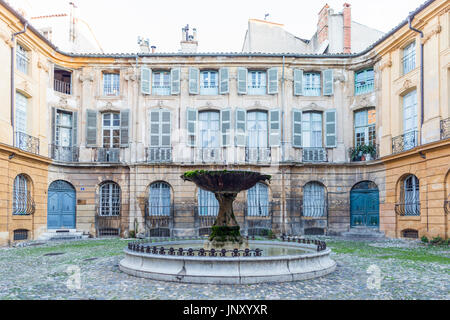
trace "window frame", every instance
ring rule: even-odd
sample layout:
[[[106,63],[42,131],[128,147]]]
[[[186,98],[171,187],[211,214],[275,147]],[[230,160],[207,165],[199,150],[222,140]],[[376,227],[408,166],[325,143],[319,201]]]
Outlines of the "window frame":
[[[265,184],[260,182],[253,187],[247,191],[247,210],[246,215],[250,217],[269,217],[270,215],[269,187]],[[267,201],[266,203],[262,203],[262,201]]]
[[[320,72],[310,71],[304,71],[303,73],[302,86],[302,95],[305,96],[312,97],[317,96],[321,96],[322,94],[322,75]],[[306,85],[310,85],[309,87]]]
[[[16,43],[16,69],[23,73],[28,75],[29,73],[29,67],[31,59],[30,56],[30,50],[28,50],[25,46],[20,43]]]
[[[18,174],[14,180],[13,189],[13,216],[21,216],[28,215],[27,211],[29,198],[31,191],[30,181],[28,177],[23,174]],[[22,203],[18,200],[20,199],[24,200]],[[19,208],[19,204],[22,206]]]
[[[367,68],[359,70],[354,73],[354,84],[355,96],[364,95],[362,94],[372,93],[374,90],[374,81],[375,77],[374,68],[370,67],[371,68]],[[372,73],[372,77],[368,76],[369,71],[370,72]],[[362,79],[358,79],[358,77],[362,77]],[[369,84],[366,83],[369,82]]]
[[[268,70],[254,69],[256,70],[248,70],[247,77],[247,95],[266,95],[267,93]],[[253,75],[257,75],[254,83],[252,80]]]
[[[149,196],[148,201],[149,209],[146,214],[149,216],[164,216],[166,217],[171,216],[172,200],[171,192],[171,188],[169,184],[163,181],[158,181],[153,183],[149,187]]]
[[[215,197],[214,193],[211,192],[200,188],[198,188],[197,194],[198,208],[197,212],[199,217],[217,217],[219,212],[219,203],[217,199]],[[206,205],[202,205],[205,203],[206,201]],[[211,209],[214,212],[210,212]]]
[[[219,83],[220,85],[219,71],[215,70],[201,70],[199,76],[200,85],[199,94],[202,95],[219,95]],[[205,85],[204,74],[208,74],[207,81],[208,86],[206,88]],[[211,75],[214,74],[215,76],[215,86],[213,82],[212,84],[212,79]]]
[[[99,216],[104,217],[120,217],[121,213],[121,189],[119,185],[115,182],[111,181],[107,181],[100,185],[99,194]],[[105,193],[104,188],[109,188]],[[105,195],[108,198],[104,199]],[[107,214],[104,213],[107,212]]]
[[[353,118],[354,122],[354,147],[356,148],[361,145],[365,145],[370,146],[368,145],[376,146],[376,120],[374,124],[369,124],[369,112],[375,111],[375,118],[376,116],[376,108],[368,108],[361,110],[355,110]],[[364,113],[365,121],[363,125],[358,125],[356,119],[357,121],[357,114],[361,114]],[[364,133],[364,140],[360,145],[358,142],[358,133]],[[362,129],[365,131],[360,130],[360,132],[358,132],[358,129]],[[373,136],[373,139],[370,137]]]
[[[103,95],[105,96],[112,97],[116,97],[120,95],[120,73],[116,72],[103,72]]]
[[[407,45],[402,48],[402,55],[401,53],[402,61],[402,67],[403,75],[405,75],[416,69],[417,65],[416,56],[416,40],[414,40]]]
[[[303,112],[302,113],[302,148],[324,148],[324,126],[323,128],[324,120],[324,113],[320,111],[305,111]],[[312,117],[314,115],[320,115],[321,119],[320,131],[321,135],[320,142],[320,146],[311,146],[313,143],[313,133],[315,132],[319,132],[316,130],[312,130],[314,122],[318,122],[318,120],[314,121]],[[305,133],[309,133],[310,140],[306,145],[305,141],[306,137]],[[305,130],[305,123],[309,123],[309,130]],[[306,115],[311,115],[309,121],[305,121]]]
[[[157,71],[152,71],[151,79],[152,91],[152,95],[157,96],[170,96],[171,94],[171,71],[169,70],[155,70]],[[155,86],[155,83],[156,75],[159,75],[159,84]],[[164,78],[167,77],[167,79]]]
[[[121,146],[121,120],[120,113],[118,112],[106,112],[102,113],[102,127],[101,125],[102,133],[102,148],[107,149],[119,149]],[[110,133],[109,140],[109,147],[105,147],[105,133],[106,129]],[[119,141],[117,145],[117,147],[115,147],[114,140],[114,132],[118,130],[118,135]],[[105,117],[106,115],[110,115],[112,117],[108,120],[110,121],[110,125],[105,125]],[[119,125],[114,125],[115,117],[113,116],[117,115],[118,117]]]

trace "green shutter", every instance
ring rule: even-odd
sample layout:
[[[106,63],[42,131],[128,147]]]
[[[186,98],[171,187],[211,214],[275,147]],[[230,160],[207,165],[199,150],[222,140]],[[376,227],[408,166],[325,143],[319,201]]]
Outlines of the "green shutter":
[[[187,145],[193,147],[197,146],[196,145],[197,122],[198,117],[198,113],[197,109],[187,108],[187,128],[188,138]]]
[[[334,148],[337,146],[336,129],[337,118],[337,114],[335,109],[331,110],[325,112],[326,135],[326,147],[329,148]]]
[[[159,109],[157,110],[151,110],[149,111],[150,117],[150,147],[159,147],[161,146],[160,139],[161,133],[160,126],[161,122],[160,115],[160,111]]]
[[[241,68],[240,66],[237,71],[237,78],[238,90],[238,94],[247,94],[247,86],[248,70],[245,68]]]
[[[93,110],[87,110],[86,117],[87,117],[86,134],[86,147],[97,147],[97,111]]]
[[[295,96],[299,96],[303,95],[303,70],[299,69],[294,69],[294,94]]]
[[[151,93],[151,73],[152,73],[151,69],[150,69],[146,67],[142,67],[141,70],[141,90],[142,94],[145,94],[150,95]]]
[[[246,110],[242,109],[236,109],[236,122],[235,120],[236,126],[235,133],[236,137],[235,138],[236,146],[245,147],[246,145]]]
[[[78,112],[73,112],[72,117],[72,147],[77,147],[78,145]]]
[[[199,94],[199,80],[200,72],[198,68],[189,68],[189,93],[191,94],[195,94],[195,95]]]
[[[221,125],[222,141],[222,145],[223,147],[227,147],[231,146],[231,111],[232,110],[228,109],[226,110],[222,110],[221,113]]]
[[[221,68],[219,71],[219,77],[220,81],[219,88],[219,93],[222,94],[228,94],[229,92],[229,69],[227,68]]]
[[[171,70],[171,94],[174,95],[179,95],[181,90],[181,80],[180,82],[181,76],[181,70],[180,68],[176,68]]]
[[[170,147],[171,145],[171,112],[167,110],[161,110],[161,146],[164,147]]]
[[[267,81],[268,81],[267,86],[267,93],[270,94],[277,94],[278,92],[278,69],[276,68],[271,68],[268,70],[268,74]]]
[[[120,112],[120,146],[125,148],[129,147],[130,140],[129,136],[130,128],[130,111],[131,110],[127,109]]]
[[[327,70],[324,70],[323,73],[323,95],[326,96],[332,96],[334,93],[334,79],[333,70],[331,69]]]
[[[292,143],[294,147],[302,148],[302,111],[297,109],[293,109],[292,113],[293,125],[292,131],[293,133],[293,141]]]
[[[281,122],[280,115],[280,110],[276,109],[278,110],[271,110],[269,114],[270,114],[269,138],[269,144],[271,147],[274,146],[280,146],[281,135],[280,122]]]

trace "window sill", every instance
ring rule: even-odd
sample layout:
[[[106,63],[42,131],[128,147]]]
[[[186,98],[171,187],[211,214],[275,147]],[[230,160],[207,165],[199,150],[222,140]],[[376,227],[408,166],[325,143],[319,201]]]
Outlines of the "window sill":
[[[314,221],[318,220],[322,220],[326,221],[328,220],[327,217],[307,217],[301,216],[301,220]]]
[[[21,221],[26,220],[30,220],[32,219],[32,215],[12,215],[12,219],[14,220]]]
[[[399,221],[421,221],[421,216],[400,216],[399,219]]]

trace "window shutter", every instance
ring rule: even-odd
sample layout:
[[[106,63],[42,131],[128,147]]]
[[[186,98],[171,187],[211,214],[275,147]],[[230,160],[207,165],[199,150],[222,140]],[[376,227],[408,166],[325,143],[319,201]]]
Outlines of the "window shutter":
[[[171,145],[171,112],[167,110],[161,110],[161,146],[164,147],[170,147]]]
[[[160,141],[160,122],[161,124],[160,117],[160,111],[158,110],[150,110],[150,147],[159,147],[161,146]]]
[[[332,96],[334,93],[334,81],[333,70],[331,69],[327,70],[324,70],[323,73],[323,95],[326,96]]]
[[[87,116],[86,137],[86,147],[96,147],[97,145],[97,111],[93,110],[87,110]]]
[[[245,68],[238,68],[237,83],[238,81],[238,93],[241,94],[247,94],[247,86],[248,70]]]
[[[174,95],[178,95],[180,94],[181,82],[181,70],[180,68],[176,68],[171,70],[171,94]]]
[[[294,94],[295,96],[299,96],[303,95],[303,70],[299,69],[294,69]]]
[[[222,141],[222,145],[223,147],[227,147],[231,146],[231,111],[232,110],[228,109],[226,110],[222,110],[221,113],[221,123]]]
[[[227,68],[221,68],[219,71],[219,77],[220,81],[219,88],[219,93],[222,94],[228,94],[229,92],[229,69]]]
[[[278,69],[276,68],[272,68],[268,70],[268,84],[267,86],[268,92],[266,93],[271,94],[277,94],[278,92]]]
[[[280,146],[281,133],[280,126],[280,110],[276,109],[278,110],[271,110],[270,113],[270,123],[269,140],[269,144],[271,147],[274,146]]]
[[[302,146],[302,111],[297,109],[293,109],[292,114],[293,122],[293,126],[292,130],[293,134],[293,146],[296,147],[301,148]]]
[[[151,93],[151,73],[152,73],[151,69],[150,69],[146,67],[142,67],[141,70],[141,93],[144,94],[150,95]]]
[[[246,147],[246,116],[247,115],[246,110],[240,109],[236,109],[236,129],[235,133],[236,137],[235,138],[236,146]]]
[[[329,148],[334,148],[337,146],[336,131],[337,114],[335,109],[333,109],[325,112],[326,130],[326,147]]]
[[[199,94],[199,78],[200,72],[198,68],[189,68],[189,93],[192,94]]]
[[[72,147],[77,147],[78,145],[78,112],[73,112],[72,117]]]
[[[197,146],[196,145],[196,138],[197,126],[198,112],[196,109],[188,108],[187,111],[187,126],[188,138],[187,145],[193,147]]]
[[[51,134],[52,144],[55,145],[56,145],[56,108],[52,107],[51,110]]]
[[[129,140],[130,114],[130,110],[128,109],[120,112],[120,127],[121,125],[120,132],[120,146],[125,148],[129,147]]]

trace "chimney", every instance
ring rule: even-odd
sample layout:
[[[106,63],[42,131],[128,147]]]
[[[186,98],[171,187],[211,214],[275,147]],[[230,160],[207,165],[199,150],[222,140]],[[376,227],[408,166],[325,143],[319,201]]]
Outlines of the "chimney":
[[[197,31],[194,27],[193,31],[193,35],[189,35],[189,25],[186,25],[186,27],[182,28],[182,39],[180,43],[181,47],[180,52],[183,53],[195,53],[197,52],[198,44],[197,35]]]
[[[151,50],[152,54],[155,53],[156,49],[156,46],[151,46]]]
[[[346,54],[350,54],[352,50],[351,45],[351,26],[352,22],[351,13],[351,5],[347,3],[344,4],[343,13],[343,29],[344,45],[343,52]]]
[[[329,8],[330,8],[328,4],[326,4],[321,10],[319,13],[318,23],[317,30],[317,35],[319,47],[325,40],[328,40],[328,24]]]
[[[144,54],[146,54],[150,53],[150,44],[149,39],[144,39],[140,37],[138,37],[138,44],[140,48],[140,52]]]

